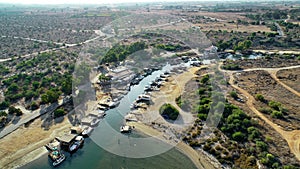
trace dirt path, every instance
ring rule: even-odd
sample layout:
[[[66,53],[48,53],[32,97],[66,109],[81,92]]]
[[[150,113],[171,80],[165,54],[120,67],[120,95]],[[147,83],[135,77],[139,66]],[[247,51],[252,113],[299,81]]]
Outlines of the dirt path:
[[[289,146],[291,151],[296,157],[300,162],[300,130],[288,131],[283,130],[282,127],[279,126],[271,121],[255,108],[253,104],[254,100],[255,100],[253,96],[251,95],[245,90],[241,88],[234,84],[234,80],[233,73],[237,72],[235,71],[224,71],[227,72],[230,76],[229,84],[240,92],[245,96],[247,97],[247,101],[246,103],[249,108],[258,116],[268,124],[286,140]],[[287,68],[275,68],[271,70],[266,70],[268,71],[272,71],[275,72],[274,76],[276,77],[276,73],[278,70],[285,69]],[[258,68],[261,70],[265,70],[267,69],[262,68]],[[250,70],[246,70],[244,71],[249,71],[254,70],[256,69],[252,69]],[[281,85],[279,78],[278,80],[277,79]],[[299,96],[299,93],[297,92],[298,93],[297,95]],[[285,84],[284,88],[286,86]]]
[[[296,66],[283,67],[279,68],[254,68],[242,70],[243,71],[249,71],[262,70],[266,71],[270,74],[273,79],[285,88],[291,92],[299,97],[300,97],[300,93],[295,90],[282,82],[277,78],[277,72],[280,70],[285,70],[289,69],[300,68],[300,65],[296,65]],[[237,71],[232,71],[235,72]],[[227,70],[226,72],[228,72]]]

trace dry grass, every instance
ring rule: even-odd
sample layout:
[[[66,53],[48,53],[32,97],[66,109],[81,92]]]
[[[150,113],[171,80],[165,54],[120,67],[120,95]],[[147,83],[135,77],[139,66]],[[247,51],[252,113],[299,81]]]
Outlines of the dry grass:
[[[28,128],[21,127],[12,133],[8,135],[0,140],[0,168],[10,168],[12,164],[17,167],[19,159],[20,159],[27,154],[43,146],[56,137],[68,131],[71,125],[67,119],[64,119],[64,121],[51,126],[49,130],[44,130],[41,126],[42,122],[40,119],[36,119]],[[27,162],[31,161],[27,158]],[[10,167],[7,166],[10,165]]]
[[[221,22],[212,22],[210,23],[206,23],[194,24],[200,27],[202,31],[206,31],[213,30],[217,31],[220,30],[225,30],[229,32],[232,30],[232,31],[245,32],[259,32],[257,31],[266,32],[274,32],[267,27],[263,25],[238,25],[238,29],[237,26],[237,25],[233,23]]]

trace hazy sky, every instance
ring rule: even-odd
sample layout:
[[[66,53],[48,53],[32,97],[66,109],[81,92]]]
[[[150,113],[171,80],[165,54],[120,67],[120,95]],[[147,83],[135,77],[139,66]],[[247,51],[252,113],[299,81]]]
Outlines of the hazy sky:
[[[10,3],[27,4],[101,4],[106,3],[104,4],[113,3],[130,2],[156,2],[173,1],[181,1],[179,0],[0,0],[0,3]],[[187,1],[196,1],[194,0],[184,0]]]

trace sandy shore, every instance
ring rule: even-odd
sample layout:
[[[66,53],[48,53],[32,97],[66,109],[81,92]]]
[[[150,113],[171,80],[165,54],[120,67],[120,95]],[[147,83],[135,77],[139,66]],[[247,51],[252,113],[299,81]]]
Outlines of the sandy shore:
[[[175,102],[176,98],[181,95],[184,90],[186,83],[190,81],[195,76],[195,72],[200,68],[194,67],[180,74],[176,74],[171,76],[167,82],[161,87],[159,91],[151,93],[153,104],[148,107],[147,110],[143,110],[137,111],[142,114],[144,118],[141,122],[128,122],[127,125],[134,126],[136,130],[150,136],[155,137],[163,141],[172,145],[177,149],[188,157],[194,163],[197,168],[202,169],[215,169],[221,167],[219,163],[212,159],[203,151],[194,149],[180,140],[177,144],[174,139],[168,140],[164,136],[165,133],[161,130],[155,129],[150,126],[146,125],[149,119],[153,119],[157,123],[172,129],[179,133],[183,132],[190,127],[191,124],[193,124],[194,119],[190,113],[182,111]],[[167,122],[159,115],[159,108],[165,103],[170,103],[178,109],[182,118],[183,118],[185,122],[189,121],[186,125],[182,126],[178,126]],[[145,124],[143,120],[145,120]]]
[[[197,151],[195,150],[191,147],[183,142],[179,142],[175,147],[177,149],[188,157],[195,165],[198,169],[215,169],[219,168],[218,165],[211,161],[210,160],[205,154],[200,151]],[[139,122],[128,122],[127,125],[134,126],[136,130],[145,134],[151,136],[158,138],[167,142],[169,142],[163,137],[163,133],[159,131],[154,129],[151,127]]]
[[[6,169],[17,168],[26,164],[44,155],[47,151],[43,146],[48,143],[56,137],[61,135],[66,132],[68,132],[71,126],[71,125],[66,117],[62,122],[52,125],[49,130],[45,130],[41,128],[42,120],[40,119],[35,120],[28,128],[22,127],[13,132],[0,140],[0,169]]]

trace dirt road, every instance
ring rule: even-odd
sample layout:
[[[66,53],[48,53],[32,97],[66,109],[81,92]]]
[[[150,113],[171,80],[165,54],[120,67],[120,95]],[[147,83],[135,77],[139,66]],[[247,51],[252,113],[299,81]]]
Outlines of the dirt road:
[[[254,98],[254,97],[245,90],[234,84],[235,79],[234,78],[233,74],[236,72],[241,72],[239,71],[228,71],[220,69],[222,71],[228,73],[230,77],[229,84],[234,88],[240,92],[245,96],[247,97],[247,101],[246,103],[249,108],[258,116],[268,124],[286,140],[289,146],[291,151],[296,157],[300,162],[300,130],[288,131],[286,131],[281,127],[274,123],[266,117],[254,107],[253,103],[255,99]],[[296,68],[300,67],[300,65],[296,66],[287,67],[279,68],[256,68],[244,70],[242,71],[246,71],[263,70],[268,71],[274,79],[275,80],[284,87],[295,94],[296,95],[300,97],[298,92],[293,89],[290,87],[282,83],[276,76],[277,71],[285,69],[289,69]]]

